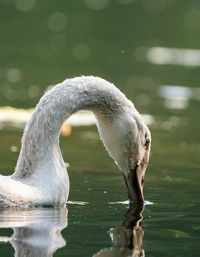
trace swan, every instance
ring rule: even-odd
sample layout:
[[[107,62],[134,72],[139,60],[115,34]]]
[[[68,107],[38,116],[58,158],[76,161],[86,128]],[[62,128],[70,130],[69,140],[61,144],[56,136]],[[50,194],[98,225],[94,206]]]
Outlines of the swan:
[[[150,132],[143,120],[131,101],[127,99],[123,93],[111,83],[101,78],[92,76],[82,76],[64,80],[62,83],[56,85],[41,98],[35,109],[24,130],[19,156],[14,173],[10,176],[4,176],[0,175],[0,206],[50,206],[63,205],[67,202],[69,191],[69,178],[59,145],[59,140],[60,130],[63,123],[69,116],[80,110],[87,110],[91,111],[95,114],[97,121],[97,125],[100,137],[106,149],[121,171],[123,175],[130,201],[140,202],[144,202],[143,190],[144,176],[146,168],[148,164],[151,141],[151,137]]]

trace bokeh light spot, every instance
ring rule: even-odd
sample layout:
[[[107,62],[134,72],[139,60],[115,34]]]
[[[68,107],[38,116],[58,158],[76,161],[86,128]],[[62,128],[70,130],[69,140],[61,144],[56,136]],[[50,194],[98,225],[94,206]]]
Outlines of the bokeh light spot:
[[[5,95],[7,99],[12,101],[16,99],[17,95],[16,94],[16,89],[15,91],[12,87],[8,86],[5,92]]]
[[[37,0],[15,0],[15,6],[17,10],[22,11],[24,12],[29,11],[34,8]]]
[[[15,83],[19,81],[20,81],[21,77],[21,73],[19,69],[15,68],[12,68],[8,69],[8,70],[6,75],[9,82]]]
[[[88,58],[90,51],[90,49],[88,45],[83,43],[78,43],[80,44],[75,45],[73,49],[73,55],[75,59],[80,60],[84,60]]]
[[[190,28],[193,29],[200,29],[200,10],[198,9],[189,9],[185,14],[184,16],[186,25]]]
[[[36,85],[31,85],[28,89],[28,94],[30,98],[35,98],[39,95],[40,91],[39,87]]]
[[[49,29],[55,32],[60,32],[64,30],[67,24],[67,17],[64,13],[58,12],[54,12],[56,13],[51,14],[48,19],[48,23]]]
[[[91,9],[94,10],[103,10],[110,2],[110,0],[85,0],[86,5]]]

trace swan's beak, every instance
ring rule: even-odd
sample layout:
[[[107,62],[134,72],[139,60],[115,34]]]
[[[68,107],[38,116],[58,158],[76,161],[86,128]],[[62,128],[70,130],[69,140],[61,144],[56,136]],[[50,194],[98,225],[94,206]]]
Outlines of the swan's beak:
[[[125,182],[127,189],[128,196],[130,201],[133,202],[142,203],[144,202],[143,189],[144,179],[144,175],[146,168],[144,168],[140,165],[138,165],[128,173],[124,174],[123,174]]]

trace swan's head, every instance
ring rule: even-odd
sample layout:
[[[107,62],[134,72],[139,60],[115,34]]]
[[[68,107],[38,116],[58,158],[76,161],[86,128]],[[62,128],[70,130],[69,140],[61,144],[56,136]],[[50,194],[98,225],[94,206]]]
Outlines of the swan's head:
[[[107,150],[115,161],[120,170],[122,171],[130,201],[143,202],[144,200],[143,192],[144,176],[149,160],[149,156],[151,143],[151,135],[149,130],[139,113],[136,110],[132,104],[126,107],[123,112],[116,115],[110,120],[98,118],[98,125],[101,138]]]

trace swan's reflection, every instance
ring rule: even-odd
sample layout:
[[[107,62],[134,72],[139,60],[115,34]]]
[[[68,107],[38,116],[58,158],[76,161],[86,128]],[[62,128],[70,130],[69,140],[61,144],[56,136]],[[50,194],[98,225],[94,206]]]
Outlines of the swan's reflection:
[[[0,228],[12,228],[14,232],[11,237],[0,237],[0,241],[11,243],[15,251],[15,257],[23,257],[27,256],[32,257],[48,257],[52,256],[58,248],[64,247],[66,243],[61,234],[61,232],[67,225],[67,208],[63,207],[64,208],[53,209],[49,208],[21,209],[14,208],[8,209],[0,209]],[[121,227],[109,229],[109,233],[114,246],[110,248],[102,250],[92,257],[123,257],[128,256],[137,257],[141,257],[145,256],[144,251],[142,248],[142,241],[144,233],[141,225],[142,219],[143,205],[136,205],[131,204],[126,214],[125,219]]]
[[[14,232],[11,237],[0,237],[0,241],[9,241],[12,245],[15,251],[15,257],[22,257],[26,256],[33,257],[48,257],[53,256],[54,252],[59,248],[63,247],[66,243],[61,234],[61,232],[67,225],[67,208],[63,207],[58,209],[44,208],[41,209],[37,208],[33,209],[19,209],[15,208],[9,209],[4,209],[0,210],[0,228],[12,228]]]
[[[144,207],[143,205],[131,204],[130,204],[127,212],[125,217],[126,217],[121,227],[115,228],[110,229],[109,232],[111,239],[113,243],[114,247],[109,248],[101,250],[101,251],[94,255],[92,256],[95,257],[127,257],[125,256],[132,257],[144,257],[145,253],[143,249],[142,248],[142,243],[144,232],[141,226],[142,222],[142,214]]]

